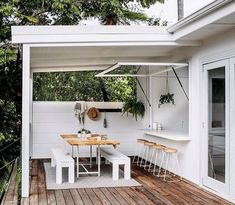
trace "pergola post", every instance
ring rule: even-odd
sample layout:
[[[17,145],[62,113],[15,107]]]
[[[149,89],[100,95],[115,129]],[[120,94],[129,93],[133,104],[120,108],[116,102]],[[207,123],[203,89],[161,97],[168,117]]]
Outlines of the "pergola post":
[[[23,45],[23,59],[22,88],[22,154],[21,152],[22,158],[22,197],[28,197],[29,195],[29,148],[30,128],[30,49],[29,45]]]

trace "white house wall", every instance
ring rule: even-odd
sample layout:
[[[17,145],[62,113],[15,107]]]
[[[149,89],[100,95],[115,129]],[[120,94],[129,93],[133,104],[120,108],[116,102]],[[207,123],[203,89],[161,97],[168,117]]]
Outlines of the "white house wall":
[[[170,104],[166,104],[159,107],[159,100],[161,95],[166,93],[166,75],[156,76],[152,77],[152,86],[151,92],[153,116],[152,115],[153,122],[157,122],[162,124],[163,128],[167,130],[172,130],[182,132],[188,132],[189,111],[188,110],[189,104],[187,99],[183,92],[183,91],[172,70],[169,74],[169,80],[168,78],[169,86],[169,92],[174,94],[175,105]],[[188,94],[188,68],[184,69],[180,69],[176,70],[181,81],[187,94]]]
[[[198,49],[185,50],[177,51],[176,57],[174,60],[178,59],[182,59],[189,58],[189,86],[190,104],[189,108],[190,112],[189,119],[189,132],[191,140],[188,144],[186,152],[182,153],[188,158],[188,163],[186,168],[184,169],[191,170],[190,173],[186,172],[188,179],[202,185],[202,174],[203,166],[202,168],[203,158],[202,154],[203,148],[203,139],[201,134],[202,126],[201,109],[202,111],[202,90],[207,88],[203,87],[202,75],[203,73],[202,68],[202,64],[216,61],[224,59],[230,59],[235,56],[235,29],[230,31],[216,36],[216,37],[208,39],[207,41],[203,42],[203,46]],[[234,133],[230,131],[230,179],[231,183],[229,196],[225,196],[229,199],[235,200],[235,188],[234,183],[235,179],[234,175],[235,167],[235,161],[232,159],[235,155],[235,140]],[[235,78],[233,75],[231,79],[233,82]],[[235,115],[235,113],[230,113],[230,115]],[[230,122],[233,126],[235,122]]]
[[[32,158],[50,158],[50,151],[52,147],[64,146],[64,141],[60,138],[60,134],[65,133],[77,133],[80,128],[78,120],[74,115],[74,108],[75,102],[33,102],[33,149]],[[141,129],[144,129],[143,121],[136,122],[134,118],[131,116],[122,115],[122,112],[112,113],[108,113],[107,111],[106,116],[108,124],[108,128],[103,128],[103,121],[104,113],[101,113],[101,117],[99,121],[91,121],[86,115],[85,122],[85,128],[93,132],[91,133],[107,134],[109,138],[120,141],[121,145],[117,148],[127,155],[133,155],[134,153],[133,145],[138,137],[140,137]],[[83,156],[89,156],[89,149],[83,148],[81,152]],[[66,148],[69,149],[69,146]]]

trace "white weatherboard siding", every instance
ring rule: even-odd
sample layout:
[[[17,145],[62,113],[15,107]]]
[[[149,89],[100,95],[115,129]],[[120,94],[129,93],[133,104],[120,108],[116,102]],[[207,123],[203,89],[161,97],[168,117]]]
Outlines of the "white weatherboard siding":
[[[158,76],[152,77],[152,87],[151,91],[152,103],[153,122],[157,122],[162,124],[163,128],[167,130],[173,130],[181,132],[188,132],[189,112],[189,103],[180,86],[180,85],[172,71],[170,71],[168,75],[169,76],[168,80],[169,84],[169,92],[174,94],[175,105],[169,104],[165,104],[159,107],[158,105],[159,101],[161,95],[166,93],[166,74],[164,74],[159,77]],[[181,83],[182,83],[188,95],[188,68],[184,69],[177,69],[176,71],[180,79]]]
[[[208,40],[203,43],[204,45],[195,51],[191,50],[188,51],[186,50],[177,53],[179,59],[187,57],[190,59],[189,64],[189,91],[190,100],[189,113],[190,113],[189,120],[189,133],[191,140],[188,147],[187,146],[187,151],[183,153],[187,160],[185,159],[188,162],[187,167],[182,168],[184,173],[187,169],[186,174],[188,174],[187,178],[197,183],[202,185],[203,169],[203,162],[204,158],[203,153],[203,143],[205,140],[202,134],[202,106],[203,108],[202,99],[202,91],[206,89],[203,85],[202,77],[203,73],[202,68],[202,64],[207,63],[213,62],[224,59],[230,59],[230,63],[234,59],[235,55],[235,30],[231,30],[230,32],[226,32]],[[235,188],[234,183],[235,179],[235,175],[233,174],[235,170],[235,160],[233,159],[235,155],[235,138],[234,127],[233,129],[235,123],[234,118],[231,118],[230,125],[230,180],[230,193],[226,196],[224,195],[222,196],[230,200],[235,200]],[[234,110],[234,103],[230,103],[230,115],[233,116],[235,115]],[[234,84],[235,76],[230,76],[231,80]],[[232,88],[232,92],[235,93],[234,88]],[[230,102],[232,102],[232,98],[230,98]]]
[[[75,102],[33,102],[33,151],[32,158],[50,158],[50,151],[52,147],[64,146],[64,142],[59,135],[63,133],[77,133],[80,128],[79,121],[74,115],[74,108]],[[85,122],[85,128],[93,132],[91,133],[107,134],[109,138],[117,140],[121,142],[121,145],[117,147],[122,152],[127,155],[134,155],[134,148],[133,144],[135,143],[137,138],[141,137],[141,131],[137,129],[145,128],[143,121],[136,122],[134,118],[131,116],[128,117],[120,112],[114,113],[106,113],[106,117],[108,124],[108,128],[103,128],[103,120],[104,114],[102,111],[100,121],[92,121],[86,115]],[[88,147],[86,148],[82,148],[81,152],[83,156],[89,156],[89,151]],[[66,147],[69,149],[69,146]]]

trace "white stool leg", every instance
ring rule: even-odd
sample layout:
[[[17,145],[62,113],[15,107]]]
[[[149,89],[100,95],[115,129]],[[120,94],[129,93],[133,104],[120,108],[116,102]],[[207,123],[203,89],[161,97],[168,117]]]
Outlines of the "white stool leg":
[[[147,165],[148,158],[149,154],[150,147],[148,145],[147,148],[146,154],[144,158],[145,158],[145,162],[143,166],[144,168],[144,170]]]
[[[160,174],[164,160],[165,156],[165,152],[163,152],[162,154],[162,158],[159,168],[157,177],[158,176],[159,178]]]
[[[155,175],[156,171],[157,161],[158,161],[159,149],[157,149],[156,152],[155,158],[153,171],[153,175]]]
[[[74,183],[74,163],[71,163],[68,168],[69,169],[68,171],[69,177],[68,175],[69,180],[68,178],[69,182],[70,183]]]
[[[168,168],[169,161],[170,153],[166,153],[166,162],[164,174],[164,181],[166,181],[166,176]]]
[[[137,145],[135,149],[135,153],[132,161],[134,163],[135,162],[135,158],[139,159],[138,158],[138,149],[139,151],[138,146],[138,142]]]
[[[136,163],[138,167],[140,163],[142,158],[140,157],[144,155],[143,154],[145,151],[145,147],[143,144],[142,147],[138,156],[137,163]]]
[[[150,163],[148,168],[148,172],[152,171],[151,170],[151,167],[153,163],[154,155],[156,151],[155,152],[155,148],[152,148],[152,154],[150,159]]]
[[[61,163],[57,163],[56,168],[56,183],[58,184],[62,184],[62,168],[60,164]]]
[[[144,157],[147,150],[145,149],[147,148],[144,144],[143,146],[143,152],[141,158],[141,160],[139,164],[140,168],[143,162]]]
[[[131,177],[129,176],[131,175],[130,170],[131,170],[130,165],[130,160],[128,160],[124,165],[124,179],[126,180],[130,180]]]
[[[178,175],[180,176],[180,180],[182,180],[182,176],[180,174],[180,168],[178,158],[177,153],[173,154],[175,155],[176,162],[178,170]]]
[[[117,163],[113,163],[113,167],[112,165],[113,169],[112,172],[112,176],[113,180],[118,180],[119,178],[119,164]]]

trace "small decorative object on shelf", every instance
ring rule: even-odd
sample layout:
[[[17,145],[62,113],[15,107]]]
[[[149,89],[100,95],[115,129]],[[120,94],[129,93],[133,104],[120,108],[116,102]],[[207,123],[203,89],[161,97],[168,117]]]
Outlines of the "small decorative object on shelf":
[[[158,107],[160,108],[161,105],[166,104],[170,104],[170,103],[174,105],[175,105],[174,96],[174,94],[169,92],[169,86],[168,77],[168,73],[167,71],[166,84],[166,94],[162,94],[160,97]]]

